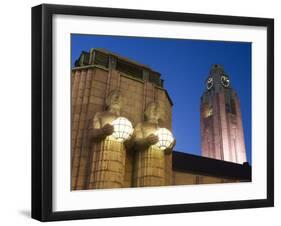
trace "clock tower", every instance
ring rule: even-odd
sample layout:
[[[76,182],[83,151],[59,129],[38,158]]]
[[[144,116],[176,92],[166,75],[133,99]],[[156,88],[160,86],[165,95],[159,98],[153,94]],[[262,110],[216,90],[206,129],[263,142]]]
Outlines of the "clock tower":
[[[205,83],[206,88],[201,98],[200,115],[201,137],[202,156],[237,163],[242,164],[247,161],[246,158],[246,154],[242,121],[239,98],[237,94],[231,85],[231,81],[229,77],[225,72],[222,66],[214,64],[211,69]]]

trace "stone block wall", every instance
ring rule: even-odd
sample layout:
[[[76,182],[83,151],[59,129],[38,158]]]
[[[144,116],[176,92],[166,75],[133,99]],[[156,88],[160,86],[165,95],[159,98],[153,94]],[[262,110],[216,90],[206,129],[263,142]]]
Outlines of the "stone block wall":
[[[212,176],[208,175],[204,175],[192,172],[174,171],[173,170],[172,183],[174,185],[184,185],[201,184],[205,184],[224,183],[239,182],[241,181],[237,180],[226,178]]]
[[[104,68],[97,66],[91,65],[89,66],[79,67],[72,69],[72,122],[71,145],[72,149],[71,170],[71,187],[73,190],[86,189],[90,179],[89,159],[90,159],[89,153],[90,145],[87,130],[96,112],[104,111],[105,105],[105,97],[113,90],[120,89],[123,102],[123,106],[121,110],[121,115],[127,118],[132,122],[133,126],[144,120],[144,110],[147,104],[152,101],[159,101],[160,106],[163,110],[163,114],[161,117],[161,126],[172,130],[171,114],[172,110],[172,105],[166,92],[166,90],[146,80],[137,79],[113,69]],[[125,187],[132,187],[132,182],[133,158],[134,152],[127,152],[125,167]],[[172,170],[172,166],[171,155],[167,155],[165,160],[166,184],[171,184]]]

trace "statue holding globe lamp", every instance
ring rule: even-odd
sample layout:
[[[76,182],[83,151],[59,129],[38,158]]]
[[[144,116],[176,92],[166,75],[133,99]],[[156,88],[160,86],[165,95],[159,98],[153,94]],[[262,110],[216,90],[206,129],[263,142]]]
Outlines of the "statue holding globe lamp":
[[[144,122],[138,124],[134,131],[134,148],[136,152],[135,155],[135,166],[133,176],[133,186],[139,187],[142,186],[160,186],[165,185],[165,155],[171,154],[173,148],[175,144],[175,140],[172,134],[168,129],[164,128],[160,128],[159,123],[159,119],[160,111],[159,106],[156,102],[152,102],[147,105],[144,114],[145,118]]]
[[[123,117],[120,117],[120,110],[122,106],[122,99],[119,91],[115,90],[108,95],[106,99],[106,111],[102,112],[97,112],[94,117],[92,125],[89,130],[92,145],[91,148],[92,152],[90,180],[89,179],[88,189],[105,188],[118,188],[123,187],[124,183],[125,168],[126,150],[130,145],[130,141],[132,141],[133,128],[131,122],[127,119]]]

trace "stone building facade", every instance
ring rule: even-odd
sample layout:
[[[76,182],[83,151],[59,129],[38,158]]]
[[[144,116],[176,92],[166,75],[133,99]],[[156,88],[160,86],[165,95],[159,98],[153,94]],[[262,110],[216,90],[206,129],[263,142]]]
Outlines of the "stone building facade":
[[[105,110],[105,98],[114,90],[119,90],[124,100],[120,114],[130,120],[134,127],[138,124],[144,121],[144,112],[147,105],[153,101],[158,102],[161,114],[159,120],[159,125],[172,131],[172,109],[173,103],[167,91],[164,87],[164,82],[161,78],[159,73],[147,66],[102,49],[92,49],[88,52],[83,51],[75,63],[71,73],[72,89],[72,110],[71,157],[71,190],[90,189],[92,161],[91,142],[89,138],[89,128],[92,124],[96,113],[101,112]],[[183,167],[177,168],[176,165],[186,165],[180,162],[177,164],[175,161],[179,155],[174,152],[163,157],[164,167],[164,185],[183,184],[228,182],[250,180],[249,167],[239,166],[243,173],[239,174],[223,175],[216,173],[209,175],[204,163],[200,169],[196,168],[189,168],[190,163]],[[133,187],[134,163],[134,151],[126,151],[124,183],[121,187]],[[192,155],[184,154],[187,159],[192,159]],[[232,165],[228,165],[229,169],[235,168],[237,164]],[[208,162],[217,161],[208,158]],[[221,164],[217,162],[214,164]]]
[[[173,104],[167,92],[163,87],[163,80],[161,80],[159,73],[154,71],[147,66],[138,63],[101,49],[91,49],[90,52],[82,52],[80,58],[75,62],[75,66],[72,70],[72,153],[72,162],[71,167],[72,173],[72,189],[86,189],[88,186],[90,175],[89,171],[90,165],[89,159],[91,159],[90,152],[90,143],[88,135],[88,129],[96,112],[104,111],[105,105],[105,97],[112,91],[117,89],[121,92],[124,102],[121,111],[121,115],[129,119],[134,126],[144,120],[144,110],[147,104],[153,101],[157,101],[161,109],[160,125],[172,131],[172,123],[171,121]],[[126,156],[125,177],[125,187],[132,187],[133,159],[133,153],[128,152]],[[165,157],[165,185],[171,184],[172,170],[171,154]]]

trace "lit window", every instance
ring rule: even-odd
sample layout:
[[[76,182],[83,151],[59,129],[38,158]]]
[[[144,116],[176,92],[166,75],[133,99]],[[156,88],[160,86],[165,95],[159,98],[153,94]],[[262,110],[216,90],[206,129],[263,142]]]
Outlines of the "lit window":
[[[207,115],[207,117],[209,117],[213,115],[213,108],[211,106],[208,110]]]

